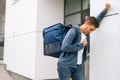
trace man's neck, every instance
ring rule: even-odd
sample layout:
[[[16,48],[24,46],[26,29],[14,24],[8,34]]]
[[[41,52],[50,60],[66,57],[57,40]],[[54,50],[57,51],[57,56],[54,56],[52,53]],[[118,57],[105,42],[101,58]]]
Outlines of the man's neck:
[[[84,33],[84,24],[80,26],[80,30],[83,34]]]

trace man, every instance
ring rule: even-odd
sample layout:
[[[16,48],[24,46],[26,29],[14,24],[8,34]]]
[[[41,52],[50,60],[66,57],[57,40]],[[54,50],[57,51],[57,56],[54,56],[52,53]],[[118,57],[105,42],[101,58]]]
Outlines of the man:
[[[85,56],[86,58],[85,54],[86,54],[84,49],[85,47],[88,43],[86,39],[86,35],[90,34],[91,32],[96,30],[97,27],[98,29],[100,21],[102,20],[105,14],[106,14],[110,7],[110,4],[106,4],[104,9],[96,18],[92,16],[87,18],[85,22],[81,26],[77,27],[76,26],[76,31],[75,28],[71,28],[66,35],[63,41],[62,46],[63,53],[60,56],[58,62],[58,72],[59,80],[70,80],[71,77],[72,79],[73,80],[85,80],[84,77],[82,66],[83,63],[84,65],[85,61]],[[75,42],[75,38],[77,39]]]

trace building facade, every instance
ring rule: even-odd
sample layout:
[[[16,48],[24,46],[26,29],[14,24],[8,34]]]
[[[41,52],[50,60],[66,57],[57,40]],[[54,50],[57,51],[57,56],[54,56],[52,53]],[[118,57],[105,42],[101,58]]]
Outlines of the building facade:
[[[119,57],[117,56],[120,56],[118,53],[120,52],[119,50],[120,46],[118,45],[120,40],[120,38],[118,35],[120,32],[120,28],[119,30],[120,25],[118,21],[119,21],[120,17],[119,13],[120,11],[118,7],[119,5],[119,1],[117,0],[105,0],[101,2],[100,0],[94,1],[96,0],[6,0],[5,6],[6,5],[4,16],[4,21],[3,21],[5,25],[4,28],[0,26],[0,28],[4,34],[4,40],[0,41],[5,43],[4,44],[2,50],[4,50],[3,55],[3,61],[6,65],[7,63],[7,68],[8,70],[24,76],[34,80],[55,79],[59,78],[58,77],[57,72],[57,58],[48,57],[43,55],[43,38],[42,34],[43,28],[50,26],[57,23],[71,24],[75,26],[78,24],[82,24],[89,15],[95,16],[103,9],[105,4],[108,2],[111,4],[111,8],[107,15],[101,23],[100,28],[95,32],[90,35],[90,41],[88,53],[87,62],[85,66],[85,74],[86,80],[119,80],[120,70]],[[103,40],[102,42],[100,41]]]

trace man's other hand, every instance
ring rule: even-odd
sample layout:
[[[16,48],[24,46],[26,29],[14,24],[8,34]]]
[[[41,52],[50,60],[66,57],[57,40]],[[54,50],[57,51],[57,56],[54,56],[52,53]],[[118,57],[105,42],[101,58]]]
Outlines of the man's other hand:
[[[105,6],[105,10],[108,11],[110,8],[110,4],[108,2]]]
[[[82,42],[85,47],[88,43],[86,39],[84,39],[83,42]]]

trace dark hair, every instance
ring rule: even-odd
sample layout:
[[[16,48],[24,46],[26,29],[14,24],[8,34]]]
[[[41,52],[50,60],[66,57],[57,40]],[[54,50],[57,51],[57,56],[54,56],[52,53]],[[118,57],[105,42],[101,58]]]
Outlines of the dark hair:
[[[99,27],[99,21],[93,16],[89,16],[86,20],[85,22],[88,22],[88,24],[93,25],[97,28]]]

